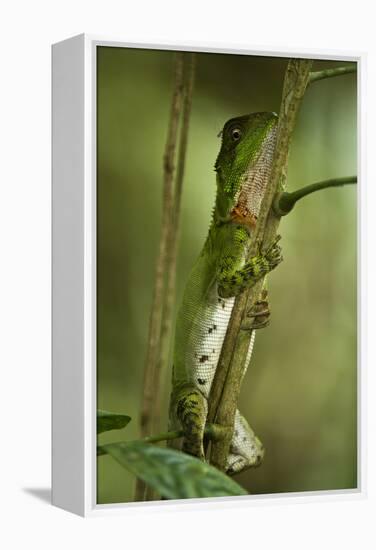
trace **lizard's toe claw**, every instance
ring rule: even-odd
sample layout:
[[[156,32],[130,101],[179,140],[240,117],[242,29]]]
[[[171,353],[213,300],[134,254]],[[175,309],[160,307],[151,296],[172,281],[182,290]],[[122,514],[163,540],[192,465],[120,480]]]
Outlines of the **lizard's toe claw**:
[[[270,250],[266,256],[271,268],[273,268],[277,266],[282,260],[282,253],[281,249],[279,245],[274,245],[272,249]]]

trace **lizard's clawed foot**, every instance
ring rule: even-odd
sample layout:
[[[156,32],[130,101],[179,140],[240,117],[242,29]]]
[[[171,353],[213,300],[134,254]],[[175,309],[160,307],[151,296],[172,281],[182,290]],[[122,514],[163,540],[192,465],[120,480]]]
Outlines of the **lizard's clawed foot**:
[[[269,325],[270,321],[270,317],[271,313],[269,307],[269,303],[265,300],[261,300],[256,302],[253,308],[250,309],[247,313],[247,320],[249,323],[246,327],[247,329],[252,330],[263,328]]]
[[[280,247],[278,243],[281,237],[282,236],[278,235],[277,236],[272,244],[267,250],[264,256],[268,262],[270,270],[274,269],[283,260],[281,247]]]
[[[251,309],[247,311],[246,318],[243,322],[242,327],[243,330],[253,330],[263,328],[269,324],[270,320],[270,311],[269,304],[267,298],[267,290],[264,289],[259,300],[257,301]]]
[[[184,437],[182,450],[187,453],[197,457],[202,460],[205,460],[205,456],[203,443],[205,426],[208,409],[206,399],[198,390],[193,387],[185,387],[178,399],[176,413],[184,431]]]

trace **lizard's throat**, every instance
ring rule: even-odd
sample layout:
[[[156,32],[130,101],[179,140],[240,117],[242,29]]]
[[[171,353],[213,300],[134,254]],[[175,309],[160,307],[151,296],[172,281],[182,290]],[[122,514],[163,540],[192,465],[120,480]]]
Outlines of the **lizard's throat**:
[[[231,211],[231,217],[234,222],[246,225],[253,228],[256,224],[267,185],[271,175],[272,164],[276,140],[276,133],[277,129],[275,125],[270,130],[265,138],[260,150],[257,160],[250,165],[244,176],[238,191],[235,196],[235,205]]]

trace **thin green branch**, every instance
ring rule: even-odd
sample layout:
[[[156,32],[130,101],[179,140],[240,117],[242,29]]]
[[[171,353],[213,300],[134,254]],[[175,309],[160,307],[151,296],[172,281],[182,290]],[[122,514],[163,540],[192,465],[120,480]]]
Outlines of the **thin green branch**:
[[[153,436],[149,436],[145,437],[139,440],[148,443],[157,443],[165,441],[172,440],[180,438],[184,436],[184,430],[177,430],[175,431],[164,432]],[[205,436],[209,439],[217,441],[221,439],[224,433],[222,427],[214,424],[207,424],[205,427]],[[101,456],[107,454],[101,445],[97,445],[97,456]]]
[[[149,436],[142,439],[142,441],[150,443],[156,443],[164,441],[171,440],[183,437],[184,433],[184,430],[178,430],[174,431],[170,431],[158,434],[154,436]],[[216,424],[211,423],[207,423],[205,427],[205,435],[208,439],[215,440],[220,440],[223,436],[224,433],[222,427]]]
[[[357,68],[356,62],[354,64],[346,66],[329,69],[319,71],[311,72],[310,73],[308,84],[310,84],[319,80],[330,78],[356,72]]]
[[[296,202],[310,194],[320,190],[332,187],[337,187],[350,184],[355,184],[357,181],[357,176],[348,176],[350,177],[335,178],[326,180],[308,185],[293,192],[282,192],[276,195],[273,205],[274,212],[278,215],[281,216],[287,215],[293,208]]]
[[[227,429],[227,435],[218,442],[213,442],[210,461],[221,470],[225,470],[226,463],[232,436],[235,415],[250,337],[249,333],[240,330],[245,313],[253,306],[259,297],[263,286],[262,279],[247,292],[243,293],[236,298],[226,335],[211,392],[209,402],[209,419],[215,418],[215,422]],[[264,251],[275,239],[280,218],[273,213],[272,206],[274,196],[286,180],[287,163],[292,134],[295,125],[298,112],[308,82],[312,61],[293,59],[289,61],[285,76],[277,135],[277,140],[271,177],[264,196],[257,224],[254,245],[250,251],[250,256],[257,254],[260,243]]]
[[[148,436],[141,439],[140,441],[148,443],[157,443],[182,437],[184,434],[183,430],[178,430],[174,431],[168,432],[158,434],[154,436]],[[107,454],[101,445],[97,445],[97,456],[101,456]]]
[[[142,439],[142,441],[150,443],[156,443],[164,441],[176,439],[181,437],[185,434],[183,430],[175,430],[177,431],[166,432],[153,436],[149,436]]]

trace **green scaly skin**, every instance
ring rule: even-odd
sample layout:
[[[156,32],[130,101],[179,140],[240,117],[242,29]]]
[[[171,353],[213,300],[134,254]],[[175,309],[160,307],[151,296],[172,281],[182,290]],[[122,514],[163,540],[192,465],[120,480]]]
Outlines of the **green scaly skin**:
[[[222,130],[222,143],[215,167],[217,174],[217,193],[213,217],[205,244],[189,276],[177,320],[173,364],[173,385],[170,407],[170,429],[183,429],[185,434],[182,447],[184,451],[204,460],[203,439],[208,407],[207,402],[235,297],[247,289],[277,266],[282,259],[280,248],[276,242],[265,254],[260,254],[246,261],[262,199],[270,174],[276,134],[277,116],[273,113],[257,113],[229,120]],[[236,473],[247,467],[258,465],[263,458],[263,447],[243,417],[236,411],[234,434],[227,466],[227,473]],[[254,329],[265,325],[268,315],[265,290],[260,298],[259,310],[248,313],[253,320],[249,327],[252,332],[251,343],[246,362],[248,364],[254,340]]]

